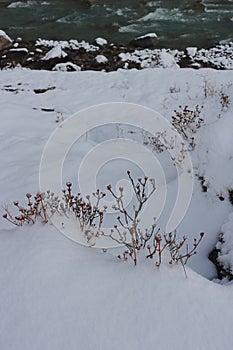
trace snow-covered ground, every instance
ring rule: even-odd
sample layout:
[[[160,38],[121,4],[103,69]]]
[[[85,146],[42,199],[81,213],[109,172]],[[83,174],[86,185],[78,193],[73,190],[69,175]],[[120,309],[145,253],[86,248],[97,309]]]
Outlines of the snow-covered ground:
[[[177,230],[180,237],[186,234],[190,242],[202,231],[206,233],[197,255],[192,258],[187,269],[188,279],[186,279],[181,266],[171,267],[165,263],[157,270],[153,261],[147,261],[141,257],[138,266],[134,267],[131,261],[123,263],[116,259],[114,250],[103,251],[80,246],[65,237],[53,226],[39,223],[18,228],[10,225],[7,221],[1,220],[0,239],[0,308],[1,312],[0,327],[0,348],[6,350],[49,349],[149,349],[153,347],[160,349],[231,350],[233,345],[232,325],[233,317],[232,284],[215,284],[212,280],[216,275],[214,266],[208,259],[208,255],[215,245],[222,226],[232,211],[232,206],[228,199],[228,192],[233,186],[233,148],[232,129],[233,73],[228,71],[177,69],[120,70],[111,73],[97,72],[51,72],[20,69],[1,71],[0,78],[1,128],[0,160],[1,164],[0,183],[1,205],[5,206],[15,200],[22,200],[27,192],[38,192],[40,160],[47,140],[57,127],[62,129],[62,123],[79,110],[98,104],[110,102],[130,102],[152,108],[169,120],[180,107],[186,105],[192,110],[196,105],[203,106],[202,115],[205,124],[194,134],[196,147],[190,154],[195,175],[193,195],[188,211]],[[76,181],[77,168],[85,154],[100,141],[114,137],[130,138],[142,143],[142,131],[130,130],[120,125],[116,128],[94,130],[80,139],[64,166],[64,180]],[[157,157],[164,167],[168,190],[168,199],[158,224],[163,227],[174,204],[174,194],[177,190],[177,180],[171,163],[164,152]],[[102,187],[111,182],[115,183],[130,164],[109,162],[106,173],[101,169],[97,183]],[[229,96],[230,104],[221,106],[222,96]],[[204,192],[199,177],[203,180],[208,192]],[[225,229],[231,242],[228,225]]]

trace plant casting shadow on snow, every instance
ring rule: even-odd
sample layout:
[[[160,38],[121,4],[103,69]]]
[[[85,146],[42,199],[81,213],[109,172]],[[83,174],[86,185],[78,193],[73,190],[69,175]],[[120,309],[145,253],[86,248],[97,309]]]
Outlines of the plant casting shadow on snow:
[[[139,178],[135,181],[131,175],[130,171],[126,171],[135,196],[137,204],[132,206],[131,211],[125,207],[124,200],[124,188],[120,187],[117,194],[114,192],[111,185],[107,185],[107,189],[114,199],[115,203],[112,207],[119,215],[117,218],[117,222],[107,234],[102,228],[104,216],[107,212],[107,206],[101,207],[101,200],[107,195],[98,189],[91,196],[87,195],[85,200],[79,192],[76,196],[72,191],[72,184],[69,182],[65,183],[67,188],[63,190],[63,197],[59,198],[48,190],[46,193],[37,193],[34,197],[30,193],[26,194],[27,202],[26,207],[20,205],[18,201],[12,202],[18,211],[18,215],[14,216],[7,207],[4,208],[5,212],[2,217],[7,220],[12,224],[19,226],[26,224],[34,224],[37,220],[41,220],[44,224],[48,223],[51,216],[57,214],[63,216],[75,218],[82,233],[88,242],[95,238],[107,237],[115,241],[120,246],[124,246],[124,251],[118,255],[118,259],[126,261],[130,257],[136,267],[138,260],[138,254],[142,251],[146,251],[146,259],[156,259],[155,266],[160,267],[164,255],[169,256],[169,265],[181,264],[187,277],[185,266],[190,258],[197,253],[197,249],[205,233],[201,232],[198,239],[195,238],[192,247],[189,247],[186,236],[183,236],[181,240],[178,239],[176,232],[167,234],[160,234],[160,229],[156,227],[155,218],[153,223],[149,228],[141,229],[140,224],[140,215],[146,202],[156,192],[155,180],[147,177]]]

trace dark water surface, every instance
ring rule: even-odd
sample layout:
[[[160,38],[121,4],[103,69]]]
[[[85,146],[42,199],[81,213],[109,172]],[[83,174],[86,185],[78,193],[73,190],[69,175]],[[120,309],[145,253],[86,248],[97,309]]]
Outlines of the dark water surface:
[[[62,40],[73,39],[92,41],[98,36],[102,36],[113,42],[126,44],[135,37],[150,32],[155,32],[159,37],[159,45],[164,47],[181,48],[192,45],[200,47],[207,47],[222,42],[233,41],[233,0],[221,0],[217,1],[209,0],[204,0],[205,8],[195,0],[160,0],[156,1],[136,0],[120,0],[116,1],[110,0],[96,0],[94,5],[88,5],[85,0],[69,0],[21,1],[0,1],[0,29],[4,30],[14,38],[20,36],[27,40],[41,38]]]

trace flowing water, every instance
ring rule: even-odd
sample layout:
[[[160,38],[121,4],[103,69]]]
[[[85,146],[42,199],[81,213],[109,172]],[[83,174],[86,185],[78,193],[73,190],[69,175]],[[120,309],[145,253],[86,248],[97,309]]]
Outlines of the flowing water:
[[[233,41],[233,0],[203,0],[205,8],[195,0],[160,0],[156,1],[136,0],[95,0],[92,5],[88,5],[86,0],[76,0],[14,1],[0,1],[0,29],[4,30],[14,38],[20,36],[27,40],[41,38],[62,40],[73,39],[92,41],[97,37],[101,36],[113,42],[127,44],[131,39],[149,32],[155,32],[159,38],[159,46],[175,48],[184,48],[191,45],[206,47],[222,42]]]

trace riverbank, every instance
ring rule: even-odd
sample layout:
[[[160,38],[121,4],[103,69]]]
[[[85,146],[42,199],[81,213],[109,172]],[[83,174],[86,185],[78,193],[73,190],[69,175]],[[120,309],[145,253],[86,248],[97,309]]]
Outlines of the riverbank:
[[[19,66],[31,69],[36,69],[70,71],[86,70],[103,71],[109,72],[119,69],[137,69],[163,67],[164,68],[196,68],[233,69],[233,42],[206,49],[198,49],[195,47],[190,47],[183,51],[177,50],[158,48],[148,48],[135,45],[115,45],[102,38],[98,38],[92,43],[74,40],[64,41],[45,40],[39,39],[35,41],[25,41],[19,38],[12,42],[10,46],[0,51],[0,69],[13,68]]]

